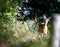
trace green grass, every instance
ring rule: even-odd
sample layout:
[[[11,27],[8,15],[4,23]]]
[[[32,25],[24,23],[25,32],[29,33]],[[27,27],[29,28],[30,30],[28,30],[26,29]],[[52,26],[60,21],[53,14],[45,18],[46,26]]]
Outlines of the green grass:
[[[8,36],[9,40],[8,42],[8,39],[6,43],[5,41],[6,45],[8,45],[10,47],[51,47],[51,34],[50,30],[51,30],[49,26],[49,30],[50,29],[48,33],[47,37],[41,38],[40,33],[39,35],[38,31],[32,30],[28,30],[27,32],[25,28],[27,27],[27,23],[26,25],[23,26],[22,24],[21,26],[19,25],[20,26],[8,27],[8,32],[9,38]],[[17,22],[17,24],[18,24],[18,23]],[[23,29],[23,27],[24,27],[24,28]],[[12,32],[14,33],[11,33]]]

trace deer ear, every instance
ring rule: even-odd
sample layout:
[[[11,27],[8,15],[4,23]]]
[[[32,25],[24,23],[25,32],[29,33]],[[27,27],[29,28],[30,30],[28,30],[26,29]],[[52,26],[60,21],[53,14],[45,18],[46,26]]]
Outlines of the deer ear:
[[[49,20],[53,18],[51,17],[48,18]]]
[[[43,15],[44,19],[47,19],[46,15]]]

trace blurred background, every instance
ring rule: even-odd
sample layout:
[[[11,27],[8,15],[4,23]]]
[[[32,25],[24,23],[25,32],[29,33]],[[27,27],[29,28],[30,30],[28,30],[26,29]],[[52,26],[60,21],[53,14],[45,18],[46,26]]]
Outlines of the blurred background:
[[[53,38],[52,40],[53,35],[53,31],[54,27],[53,29],[53,24],[55,16],[54,17],[53,13],[60,13],[60,0],[0,0],[0,47],[52,47],[53,43],[52,45]],[[45,28],[45,32],[44,30]]]

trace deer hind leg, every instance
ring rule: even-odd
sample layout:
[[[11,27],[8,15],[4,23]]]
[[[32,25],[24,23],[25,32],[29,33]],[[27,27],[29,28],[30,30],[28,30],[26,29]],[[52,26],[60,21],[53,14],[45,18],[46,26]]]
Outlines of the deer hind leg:
[[[41,33],[41,37],[43,38],[48,36],[44,33]]]
[[[42,33],[41,35],[42,39],[44,37],[44,33]]]
[[[47,31],[42,33],[41,34],[42,39],[43,37],[47,37]]]

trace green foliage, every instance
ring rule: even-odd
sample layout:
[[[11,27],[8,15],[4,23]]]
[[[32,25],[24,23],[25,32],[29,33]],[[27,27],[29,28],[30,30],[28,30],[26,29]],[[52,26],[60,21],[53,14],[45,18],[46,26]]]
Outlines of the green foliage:
[[[3,42],[8,43],[10,47],[45,47],[45,44],[44,43],[46,43],[47,44],[47,41],[46,41],[47,39],[45,39],[43,40],[43,39],[39,40],[39,42],[33,42],[31,41],[31,42],[25,42],[28,41],[28,39],[30,39],[31,36],[33,39],[35,37],[38,36],[38,33],[35,31],[35,34],[34,31],[31,31],[31,32],[27,28],[28,25],[27,24],[24,24],[20,26],[20,25],[19,26],[15,26],[13,27],[14,24],[13,24],[13,17],[15,16],[15,12],[18,11],[18,7],[21,4],[21,0],[0,0],[0,43],[3,43]],[[25,30],[28,30],[28,32],[26,32]],[[32,28],[34,28],[33,26]],[[21,41],[23,41],[22,43]],[[17,21],[16,21],[17,22]],[[26,29],[25,28],[26,28]],[[29,41],[30,41],[30,40]]]
[[[60,0],[58,0],[56,1],[60,3]]]
[[[12,21],[14,14],[15,16],[15,11],[17,11],[18,4],[21,3],[17,0],[0,0],[0,42],[3,42],[7,40],[8,36],[8,31],[9,33],[8,29],[12,24],[13,21]]]

